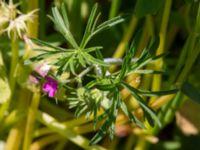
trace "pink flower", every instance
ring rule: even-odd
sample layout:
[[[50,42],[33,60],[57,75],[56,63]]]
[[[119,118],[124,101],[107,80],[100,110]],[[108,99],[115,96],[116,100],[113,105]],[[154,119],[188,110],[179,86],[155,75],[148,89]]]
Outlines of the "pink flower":
[[[46,63],[40,63],[42,64],[38,64],[34,67],[34,71],[38,73],[40,76],[44,78],[46,76],[47,76],[48,73],[51,67],[51,66]],[[30,75],[29,78],[30,83],[34,84],[38,84],[39,82],[39,81],[34,75]]]
[[[51,66],[46,63],[41,63],[43,64],[38,64],[35,68],[34,70],[39,73],[42,77],[45,77],[48,73],[51,67]]]
[[[54,97],[57,91],[58,87],[58,82],[52,78],[48,76],[46,76],[45,79],[46,80],[45,83],[44,83],[42,88],[44,92],[48,93],[49,98],[50,97]]]

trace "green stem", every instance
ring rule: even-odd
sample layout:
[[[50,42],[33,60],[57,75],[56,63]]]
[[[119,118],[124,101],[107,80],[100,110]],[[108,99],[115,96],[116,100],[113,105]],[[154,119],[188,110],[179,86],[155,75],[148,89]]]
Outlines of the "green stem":
[[[68,141],[69,140],[64,139],[60,141],[59,142],[54,149],[55,150],[64,150],[64,147],[67,145]]]
[[[24,116],[20,121],[19,119],[17,123],[10,131],[7,139],[6,146],[6,150],[18,150],[19,146],[20,146],[20,142],[23,136],[25,125],[25,121]],[[19,99],[17,111],[18,109],[20,115],[22,113],[24,114],[28,105],[28,99],[30,95],[30,93],[25,89],[21,89]]]
[[[39,105],[40,97],[40,93],[39,91],[35,91],[33,96],[31,105],[29,109],[27,121],[26,126],[24,139],[23,146],[23,150],[28,150],[31,142],[33,133],[32,132],[34,128],[34,124],[37,110]]]
[[[190,55],[186,61],[185,66],[179,77],[177,81],[177,83],[182,83],[187,79],[188,75],[189,74],[192,67],[198,57],[198,56],[200,52],[200,40],[199,40],[195,47],[192,48],[193,50],[192,54],[191,52]],[[188,51],[191,50],[189,46]]]
[[[55,132],[53,132],[53,131],[48,128],[44,127],[42,128],[40,128],[34,131],[33,137],[36,138],[40,137],[41,136],[47,135]]]
[[[56,119],[60,121],[64,121],[73,117],[73,115],[65,110],[59,107],[57,106],[59,105],[55,105],[48,100],[49,99],[43,98],[42,99],[40,102],[40,108],[44,111],[56,118]]]
[[[149,39],[148,28],[147,20],[146,18],[145,24],[143,26],[142,34],[140,40],[138,48],[137,46],[137,50],[135,56],[135,57],[139,57],[141,54],[143,50],[146,46],[148,43]]]
[[[189,34],[192,30],[192,28],[190,22],[191,24],[190,19],[192,18],[188,15],[190,15],[191,5],[192,4],[186,4],[185,13],[184,17],[185,19],[186,28]]]
[[[10,101],[11,93],[10,86],[8,80],[6,76],[7,76],[6,71],[6,67],[5,69],[3,59],[2,54],[0,50],[0,85],[1,83],[0,87],[1,85],[0,90],[0,103],[2,103],[1,107],[0,108],[0,128],[2,125],[2,123],[5,113],[8,101]]]
[[[16,81],[16,69],[19,57],[18,48],[19,48],[18,45],[19,47],[18,41],[16,38],[15,40],[12,36],[11,41],[11,64],[9,77],[10,87],[12,92],[13,92],[15,87]]]
[[[31,106],[29,108],[28,116],[26,125],[24,139],[23,144],[23,148],[24,150],[28,150],[29,149],[32,138],[32,131],[34,126],[35,116],[37,110],[39,105],[40,97],[40,93],[37,88],[33,95],[31,103]],[[29,21],[28,24],[28,36],[35,38],[37,38],[38,34],[38,24],[39,26],[38,19],[38,11],[36,15],[35,13],[35,16],[32,22]],[[38,0],[29,0],[28,7],[28,11],[31,11],[35,9],[38,9]],[[26,50],[26,51],[24,55],[24,58],[28,57],[29,52],[30,50],[28,46],[28,44]]]
[[[120,138],[117,137],[116,136],[110,144],[108,149],[111,150],[116,150],[118,145],[120,141]]]
[[[125,148],[123,149],[127,150],[131,150],[134,144],[135,140],[135,135],[131,134],[127,139],[126,141]]]
[[[169,18],[171,8],[172,0],[166,0],[165,3],[164,11],[163,13],[161,25],[159,36],[160,38],[160,43],[156,53],[158,55],[163,53],[165,49],[166,34],[167,30],[167,29]],[[161,87],[162,77],[160,74],[155,74],[157,75],[153,75],[152,89],[153,91],[157,91],[160,90]],[[158,70],[162,69],[163,65],[163,60],[162,58],[158,60],[157,60],[155,64],[155,69]],[[152,97],[151,100],[151,102],[155,100],[155,97]]]
[[[171,122],[172,119],[175,114],[176,111],[179,107],[183,98],[183,94],[180,92],[179,91],[171,102],[170,100],[170,102],[167,108],[166,107],[167,111],[168,112],[166,112],[162,122],[163,124],[164,125],[165,125],[170,122]]]
[[[193,65],[197,58],[200,53],[200,41],[196,35],[198,33],[199,33],[200,15],[200,3],[199,6],[195,25],[194,30],[189,37],[189,39],[191,35],[191,39],[188,45],[186,42],[186,47],[183,48],[187,49],[187,53],[189,53],[187,58],[185,61],[181,60],[184,59],[181,57],[179,58],[181,62],[186,62],[185,63],[185,65],[180,75],[177,80],[178,81],[176,82],[181,84],[186,81],[189,74],[191,70]],[[166,106],[162,108],[161,112],[159,114],[159,118],[163,125],[164,126],[171,121],[176,111],[179,107],[182,102],[183,98],[183,94],[180,92],[178,92],[174,98]],[[154,135],[158,133],[160,129],[158,126],[155,126],[152,131],[152,135],[153,133]],[[192,53],[191,51],[192,49]]]
[[[34,20],[30,22],[29,20],[28,25],[28,35],[33,38],[37,38],[38,36],[38,30],[39,32],[38,27],[39,23],[38,22],[38,12],[34,15],[36,16],[32,19]],[[28,5],[28,11],[32,11],[33,10],[38,9],[38,0],[29,0]]]
[[[147,15],[146,18],[147,25],[148,31],[149,36],[153,38],[154,40],[155,36],[155,32],[153,19],[151,15]]]
[[[30,150],[40,150],[46,146],[53,143],[58,141],[62,139],[62,136],[55,134],[47,136],[41,138],[35,142],[31,145]]]
[[[147,15],[146,18],[147,30],[148,30],[147,34],[150,39],[151,37],[154,42],[155,36],[154,25],[153,20],[151,15]],[[141,84],[141,88],[144,89],[149,90],[150,86],[151,88],[152,74],[146,74],[144,75],[143,76]],[[153,67],[153,65],[152,64],[148,64],[146,68],[147,69],[152,69]]]
[[[121,0],[112,0],[111,8],[109,14],[109,19],[110,19],[116,16],[118,12],[121,2]]]
[[[6,143],[6,145],[5,150],[19,150],[20,145],[23,134],[23,130],[25,125],[25,121],[24,120],[20,122],[15,126],[15,127],[10,130]]]
[[[66,128],[66,126],[65,125],[60,123],[54,118],[45,113],[43,113],[39,111],[37,113],[37,117],[38,121],[39,121],[44,124],[51,129],[61,135],[77,145],[78,146],[79,146],[84,149],[99,150],[104,150],[106,149],[100,146],[96,145],[89,146],[89,140],[78,134],[77,134],[70,129]]]
[[[171,8],[172,0],[165,0],[164,12],[163,13],[161,25],[159,35],[160,39],[160,43],[158,48],[156,52],[157,55],[162,54],[164,52],[165,46],[166,37],[167,29],[169,18]],[[156,91],[160,90],[162,81],[162,76],[160,74],[156,74],[154,75],[153,76],[152,87],[152,91]],[[138,142],[135,148],[137,150],[143,150],[147,149],[149,144],[143,138],[139,138]],[[155,62],[155,69],[158,70],[162,69],[163,65],[163,59],[161,58]],[[150,102],[151,103],[156,100],[156,97],[151,97]],[[151,131],[151,128],[150,129]]]
[[[9,108],[11,102],[12,96],[13,96],[16,82],[16,71],[18,60],[19,55],[18,52],[19,45],[17,44],[19,44],[17,39],[15,39],[12,35],[11,38],[11,62],[10,67],[9,78],[9,82],[10,86],[11,94],[8,100],[4,103],[3,104],[0,109],[0,122],[2,122],[3,118],[3,117],[5,113]]]

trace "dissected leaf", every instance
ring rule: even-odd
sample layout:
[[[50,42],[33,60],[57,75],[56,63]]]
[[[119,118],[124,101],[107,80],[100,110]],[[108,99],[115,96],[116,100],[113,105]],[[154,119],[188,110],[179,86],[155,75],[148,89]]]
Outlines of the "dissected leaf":
[[[88,35],[89,37],[92,32],[93,25],[97,11],[97,4],[95,4],[94,7],[93,7],[88,20],[84,35],[81,43],[80,47],[83,48],[86,46],[87,42]]]
[[[52,10],[53,18],[51,18],[54,23],[55,23],[56,27],[56,28],[66,39],[73,47],[74,48],[78,48],[78,46],[74,38],[69,29],[69,28],[66,27],[69,26],[65,24],[66,22],[66,20],[64,21],[63,17],[62,17],[60,12],[59,11],[57,7],[56,7],[52,8]],[[64,17],[66,17],[65,15],[67,14],[64,14]]]
[[[144,101],[138,94],[140,93],[137,93],[137,90],[126,83],[124,82],[120,83],[122,84],[122,86],[126,88],[132,95],[133,96],[134,96],[140,105],[144,112],[149,114],[148,116],[147,114],[148,119],[150,114],[150,117],[154,119],[154,121],[159,125],[157,126],[161,127],[161,124],[158,118],[153,110],[148,106],[147,107],[147,103],[146,105]]]
[[[109,65],[105,63],[105,62],[95,58],[91,55],[87,53],[83,53],[83,57],[90,62],[94,64],[97,64],[103,66],[107,66]]]
[[[126,54],[123,60],[122,64],[122,68],[119,75],[119,80],[122,80],[126,74],[127,72],[128,70],[129,72],[131,65],[130,67],[131,61],[137,49],[139,42],[141,31],[139,30],[134,38],[134,39],[131,44],[130,48],[127,50],[126,49]]]
[[[128,109],[126,105],[122,100],[120,106],[122,110],[125,114],[125,115],[129,117],[129,119],[137,125],[142,128],[145,128],[144,124],[138,119],[136,119],[138,118],[134,116]]]

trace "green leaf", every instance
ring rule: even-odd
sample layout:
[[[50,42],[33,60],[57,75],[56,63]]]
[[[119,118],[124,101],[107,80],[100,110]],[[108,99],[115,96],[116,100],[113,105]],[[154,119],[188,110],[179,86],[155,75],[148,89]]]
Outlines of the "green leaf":
[[[93,7],[88,20],[84,35],[81,43],[80,47],[83,48],[85,47],[87,43],[86,42],[88,37],[92,32],[93,24],[95,20],[95,18],[97,11],[98,5],[96,4],[95,3],[94,7]]]
[[[96,50],[96,54],[97,58],[98,59],[102,61],[104,61],[103,55],[102,54],[100,50]],[[106,73],[106,67],[104,66],[100,66],[101,68],[101,72],[103,77],[105,77]]]
[[[104,47],[98,46],[95,47],[87,48],[84,49],[84,52],[88,52],[87,53],[99,50],[100,50]]]
[[[111,139],[113,138],[115,131],[115,125],[116,119],[118,112],[118,108],[120,104],[120,97],[118,89],[113,89],[115,90],[114,95],[112,100],[112,104],[110,108],[106,110],[106,112],[102,115],[101,119],[107,114],[108,116],[106,117],[108,117],[97,133],[95,135],[90,142],[92,144],[98,143],[106,134],[109,130],[109,135]]]
[[[149,63],[150,63],[150,62],[165,56],[167,54],[162,54],[152,57],[151,55],[150,57],[147,51],[145,51],[143,55],[143,56],[140,57],[131,67],[130,73],[131,72],[136,71],[137,70]]]
[[[126,83],[125,82],[121,82],[121,85],[129,91],[132,95],[133,96],[134,96],[140,105],[144,112],[144,113],[148,113],[151,117],[152,118],[153,118],[156,123],[157,123],[160,128],[161,126],[161,124],[158,118],[153,110],[154,109],[151,109],[148,105],[147,107],[147,103],[146,105],[144,101],[139,95],[140,94],[136,92],[138,92],[137,90]]]
[[[140,94],[146,96],[158,96],[167,95],[174,94],[178,92],[178,89],[169,90],[163,91],[149,91],[143,90],[139,89],[141,90],[135,89],[139,95]]]
[[[11,96],[11,92],[10,88],[6,74],[6,72],[3,62],[3,60],[2,55],[0,50],[0,104],[4,103],[9,100],[10,96]]]
[[[66,9],[65,7],[66,7],[64,2],[61,6],[61,11],[63,16],[63,20],[66,27],[69,29],[70,25],[69,27],[69,21]]]
[[[112,27],[125,21],[125,18],[121,16],[120,16],[113,18],[107,21],[106,21],[98,26],[94,29],[93,28],[93,32],[89,35],[85,41],[85,45],[97,34]]]
[[[135,73],[140,74],[162,74],[166,72],[162,71],[159,71],[147,69],[143,70],[142,69],[140,70],[134,70],[129,72],[128,75]]]
[[[109,20],[104,22],[98,26],[97,27],[95,31],[93,32],[92,36],[93,36],[103,31],[113,27],[114,26],[121,23],[125,21],[125,18],[121,16],[116,16],[118,17],[115,17]]]
[[[49,57],[52,56],[50,53],[43,53],[34,57],[32,57],[24,62],[26,63],[24,64],[29,64],[29,62],[31,62],[40,61]]]
[[[75,70],[75,66],[73,61],[75,60],[71,59],[69,62],[69,66],[72,73],[72,74],[76,75]]]
[[[66,18],[64,20],[60,13],[58,9],[59,8],[53,7],[55,8],[52,8],[53,19],[51,16],[50,18],[55,24],[56,28],[65,38],[73,47],[73,48],[77,49],[79,48],[74,38],[69,29],[70,28],[66,28],[69,26],[66,22]],[[62,15],[65,17],[67,16],[65,16],[66,14]]]
[[[102,121],[107,115],[108,117],[109,109],[106,109],[100,116],[96,117],[96,119],[94,121],[94,126],[96,126],[97,122]]]
[[[109,91],[113,90],[116,86],[115,84],[97,84],[97,86],[96,84],[97,88],[103,91]]]
[[[109,65],[104,62],[100,60],[95,58],[91,55],[87,53],[84,52],[82,56],[87,60],[92,63],[95,64],[97,64],[103,66],[107,66]]]
[[[90,144],[95,144],[102,140],[103,137],[105,136],[107,132],[106,133],[108,126],[108,122],[106,119],[106,121],[101,127],[97,133],[95,135],[90,141]]]
[[[39,44],[39,45],[48,47],[54,50],[66,52],[73,52],[73,50],[71,49],[66,49],[55,46],[54,47],[51,43],[50,45],[49,43],[38,39],[32,38],[31,39],[34,43]]]
[[[137,2],[135,8],[135,12],[136,16],[140,18],[145,16],[148,15],[154,14],[158,12],[161,8],[163,5],[165,1],[163,0],[137,0]]]
[[[124,113],[125,115],[129,117],[129,119],[137,125],[142,128],[145,128],[144,124],[139,120],[138,121],[137,117],[134,116],[128,109],[126,105],[123,101],[119,102],[122,103],[120,105],[121,109]]]
[[[87,107],[85,104],[84,106],[80,107],[77,108],[75,112],[75,116],[78,117],[84,113],[85,111],[86,113]]]
[[[83,57],[81,53],[78,55],[77,55],[79,63],[84,67],[86,67],[86,62]]]
[[[126,54],[123,60],[122,64],[122,68],[121,70],[118,78],[120,79],[118,80],[122,80],[124,77],[124,75],[125,77],[128,70],[129,72],[131,61],[137,49],[139,43],[141,32],[141,30],[140,30],[136,33],[136,37],[135,35],[134,39],[131,44],[130,48],[127,50],[126,49]]]
[[[159,45],[160,41],[160,40],[159,36],[155,36],[154,40],[153,37],[150,43],[150,45],[148,49],[148,53],[152,56],[155,56],[156,55],[156,51]]]
[[[134,56],[139,45],[140,39],[142,32],[142,31],[140,28],[136,33],[133,40],[132,41],[130,46],[129,51],[127,54],[130,52],[132,55],[133,56]]]
[[[200,103],[200,91],[196,89],[193,85],[187,82],[185,82],[182,86],[181,91],[192,100],[193,100],[198,103]]]

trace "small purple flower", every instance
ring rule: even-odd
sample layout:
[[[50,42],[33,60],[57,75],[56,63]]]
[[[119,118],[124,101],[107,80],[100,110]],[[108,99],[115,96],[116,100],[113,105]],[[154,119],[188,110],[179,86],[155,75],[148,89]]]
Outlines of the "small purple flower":
[[[46,80],[45,83],[44,83],[42,88],[44,92],[47,92],[49,97],[54,97],[57,91],[58,87],[58,82],[52,78],[48,76],[46,76],[45,79]]]

